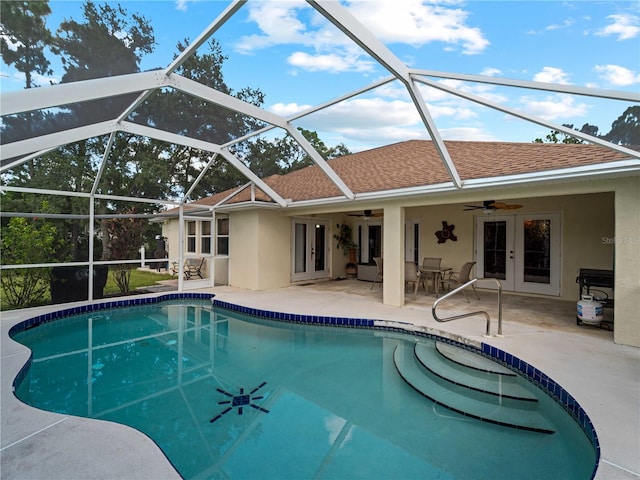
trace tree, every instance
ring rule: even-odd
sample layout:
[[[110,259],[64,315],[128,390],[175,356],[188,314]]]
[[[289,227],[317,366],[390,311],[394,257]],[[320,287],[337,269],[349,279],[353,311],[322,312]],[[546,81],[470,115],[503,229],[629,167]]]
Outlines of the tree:
[[[98,6],[88,0],[83,5],[83,19],[82,23],[72,19],[66,20],[60,24],[51,50],[60,56],[65,72],[62,78],[62,83],[134,73],[140,71],[139,65],[143,55],[154,51],[155,39],[152,28],[144,17],[134,13],[130,15],[119,4],[114,7],[106,3]],[[112,119],[136,98],[137,93],[72,105],[69,110],[80,124],[92,123]]]
[[[51,75],[50,62],[46,57],[44,51],[50,45],[52,36],[46,25],[46,18],[51,12],[49,7],[48,0],[8,1],[0,2],[0,49],[4,63],[9,66],[13,65],[16,70],[25,74],[25,88],[33,88],[33,74],[46,75]]]
[[[584,143],[583,140],[577,138],[563,132],[557,130],[553,130],[548,134],[546,135],[544,139],[538,138],[534,139],[534,143],[552,143],[575,144],[579,144]],[[563,124],[563,126],[569,128],[573,129],[573,124]],[[590,127],[587,123],[583,128]]]
[[[50,223],[41,221],[29,221],[23,218],[15,217],[10,220],[7,227],[3,229],[1,242],[2,256],[2,262],[6,265],[19,265],[35,263],[46,263],[51,262],[56,245],[56,229]],[[49,270],[45,268],[16,268],[2,271],[0,279],[7,305],[13,308],[23,308],[36,305],[42,301],[49,287]]]
[[[137,111],[138,119],[160,127],[171,132],[217,144],[224,144],[262,126],[262,122],[256,119],[175,90],[156,91]],[[200,175],[205,166],[210,165],[204,176],[192,194],[192,198],[200,198],[244,183],[247,179],[222,157],[209,152],[177,145],[168,145],[151,140],[151,144],[155,147],[157,157],[161,156],[171,169],[171,177],[174,181],[170,188],[178,195],[187,192],[194,179]],[[255,106],[262,106],[265,97],[260,90],[246,87],[235,93],[225,82],[222,67],[227,58],[222,52],[219,43],[215,40],[209,40],[206,50],[201,49],[183,62],[177,69],[176,73]],[[183,52],[189,43],[186,39],[177,45],[178,52]],[[238,154],[242,147],[235,147],[234,152]]]
[[[142,55],[151,52],[155,43],[152,30],[144,18],[136,14],[130,16],[123,8],[106,4],[98,6],[88,0],[83,5],[83,16],[81,21],[69,19],[62,22],[55,38],[51,39],[51,51],[60,56],[65,70],[62,83],[137,72]],[[86,192],[91,190],[106,143],[106,136],[71,144],[24,164],[11,172],[10,183],[19,186],[23,185],[61,191]],[[50,133],[75,126],[112,118],[134,100],[136,93],[109,99],[75,104],[40,119],[39,124],[32,129],[32,133]],[[82,249],[84,232],[88,230],[86,221],[60,220],[56,222],[62,238],[68,239],[74,260],[86,260],[89,252]],[[48,198],[49,213],[88,214],[88,202],[71,196],[52,196]],[[122,162],[113,162],[113,172],[102,185],[105,193],[121,195],[129,191],[131,184],[129,180],[135,173],[130,173],[124,181],[113,180],[117,172],[123,170]],[[13,205],[21,204],[32,207],[25,211],[36,212],[41,211],[38,201],[29,199],[24,195],[11,197]],[[135,154],[124,141],[116,145],[112,158],[121,159],[132,158]],[[3,138],[18,139],[14,127],[19,121],[3,125]],[[101,213],[117,210],[121,205],[96,203],[96,212]],[[6,3],[22,3],[18,2],[2,2],[3,8]],[[152,180],[157,185],[157,177]],[[125,148],[118,150],[123,144]]]
[[[608,141],[621,145],[640,145],[640,106],[631,106],[625,110],[623,114],[615,120],[612,124],[610,132],[603,136]]]
[[[284,138],[271,140],[260,139],[249,142],[244,153],[244,161],[255,174],[262,178],[277,174],[286,174],[314,164],[313,160],[307,153],[288,133]],[[347,155],[351,153],[344,144],[340,144],[335,147],[328,147],[319,137],[317,132],[299,128],[299,130],[305,138],[324,159],[328,160],[340,156]]]
[[[146,223],[144,220],[136,218],[119,218],[105,221],[107,242],[108,246],[107,249],[112,257],[107,259],[128,260],[138,259],[138,251],[143,242],[143,233]],[[119,288],[121,293],[125,293],[129,292],[129,286],[132,264],[123,263],[117,265],[111,270],[114,280]],[[133,209],[130,213],[136,213]]]
[[[0,1],[0,50],[3,62],[8,66],[13,66],[19,72],[23,73],[25,77],[25,89],[34,87],[34,75],[51,75],[50,62],[45,55],[45,49],[51,44],[52,36],[46,25],[46,18],[51,12],[47,1]],[[41,127],[50,120],[50,115],[40,112],[30,112],[22,114],[6,116],[2,118],[2,129],[3,143],[21,140],[39,133],[44,133]]]
[[[599,127],[585,123],[579,131],[595,137],[600,138],[619,145],[640,145],[640,106],[630,106],[612,123],[611,130],[605,135],[598,135],[599,131]],[[544,139],[536,138],[533,142],[540,143],[584,143],[584,141],[580,140],[565,133],[554,130],[549,133]],[[564,127],[573,128],[572,124],[563,124]]]

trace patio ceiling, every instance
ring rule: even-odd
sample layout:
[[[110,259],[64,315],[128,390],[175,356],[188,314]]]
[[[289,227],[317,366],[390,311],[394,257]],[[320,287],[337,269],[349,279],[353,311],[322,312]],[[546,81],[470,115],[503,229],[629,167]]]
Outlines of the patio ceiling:
[[[190,196],[205,172],[198,176],[181,198],[172,201],[133,197],[116,197],[101,193],[99,185],[116,133],[123,132],[172,144],[195,148],[214,155],[204,170],[220,155],[283,209],[299,206],[296,201],[285,198],[266,183],[232,152],[232,147],[249,138],[277,129],[292,136],[339,191],[342,199],[347,202],[360,199],[296,128],[295,121],[391,82],[400,82],[407,91],[424,127],[431,138],[449,178],[446,188],[452,191],[473,188],[473,184],[465,185],[434,121],[432,114],[419,89],[423,85],[438,89],[505,114],[537,124],[628,155],[630,159],[640,159],[640,153],[477,96],[433,80],[432,78],[457,80],[634,102],[640,102],[640,94],[528,81],[518,81],[485,76],[441,72],[409,67],[395,55],[369,30],[345,8],[335,1],[307,1],[313,8],[388,71],[390,76],[289,117],[280,116],[176,73],[177,68],[188,59],[243,7],[246,1],[234,1],[181,53],[165,69],[2,93],[0,101],[0,112],[3,117],[35,111],[45,112],[74,104],[81,105],[94,102],[99,106],[118,99],[131,98],[113,117],[72,126],[59,131],[41,132],[36,136],[2,144],[0,159],[0,173],[7,173],[24,163],[67,144],[109,135],[99,171],[90,192],[78,193],[73,195],[95,198],[153,202],[170,205],[179,205],[195,199]],[[225,143],[211,142],[160,124],[142,124],[130,119],[144,106],[153,105],[154,93],[169,89],[187,97],[197,99],[257,121],[261,126],[249,134],[241,135]],[[38,189],[1,186],[5,191],[16,190],[33,193],[62,194]],[[536,180],[544,180],[544,174],[536,174]]]

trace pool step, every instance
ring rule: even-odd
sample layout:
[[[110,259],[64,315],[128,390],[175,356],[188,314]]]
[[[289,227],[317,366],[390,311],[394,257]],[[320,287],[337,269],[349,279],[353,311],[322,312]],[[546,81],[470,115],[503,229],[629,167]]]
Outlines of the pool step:
[[[454,346],[436,342],[435,346],[416,343],[414,349],[415,355],[422,367],[441,379],[475,391],[522,402],[538,402],[538,400],[532,393],[517,382],[517,375],[513,372],[488,359]],[[454,348],[460,352],[454,352]]]
[[[452,362],[472,369],[505,376],[516,378],[517,376],[514,372],[498,364],[491,360],[464,349],[443,342],[435,341],[435,347],[439,354],[448,359]]]
[[[531,401],[528,396],[526,400],[501,396],[460,385],[455,381],[441,378],[423,367],[419,360],[415,349],[411,344],[401,343],[394,349],[393,358],[396,369],[403,380],[416,391],[434,402],[460,414],[491,423],[513,428],[550,434],[555,432],[546,420],[537,410],[537,402]],[[430,354],[420,347],[418,350],[424,359]],[[433,363],[439,361],[437,351],[430,360]],[[444,368],[429,366],[443,373]],[[465,376],[465,382],[471,382],[470,378]],[[455,378],[460,379],[459,373],[455,372]],[[430,347],[435,351],[435,345]]]

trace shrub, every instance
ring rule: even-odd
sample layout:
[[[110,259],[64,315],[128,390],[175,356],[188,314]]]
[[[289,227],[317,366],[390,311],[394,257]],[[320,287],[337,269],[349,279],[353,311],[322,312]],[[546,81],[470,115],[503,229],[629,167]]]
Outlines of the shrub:
[[[7,265],[20,265],[44,263],[50,262],[54,254],[56,242],[56,230],[54,226],[41,220],[28,221],[27,219],[15,217],[10,220],[7,227],[3,229],[0,245],[2,253],[2,264]],[[47,292],[49,284],[49,268],[18,268],[3,270],[0,279],[4,295],[4,300],[10,308],[24,308],[42,303]]]

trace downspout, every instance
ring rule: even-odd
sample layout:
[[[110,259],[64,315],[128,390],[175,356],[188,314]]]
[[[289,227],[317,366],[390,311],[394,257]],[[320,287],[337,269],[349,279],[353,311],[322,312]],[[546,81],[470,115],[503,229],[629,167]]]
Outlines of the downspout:
[[[183,275],[184,263],[184,204],[181,203],[179,207],[179,225],[178,248],[179,252],[178,263],[178,291],[182,292],[184,288],[184,273]]]
[[[215,208],[212,208],[211,212],[212,214],[212,226],[210,230],[212,236],[210,244],[211,255],[210,278],[210,286],[211,288],[215,287],[215,268],[217,252],[217,224],[215,212]]]
[[[88,301],[92,301],[94,298],[94,241],[94,234],[95,200],[92,194],[89,200],[90,205],[89,224],[89,246],[88,244],[89,252],[88,279],[89,283],[88,288]]]

